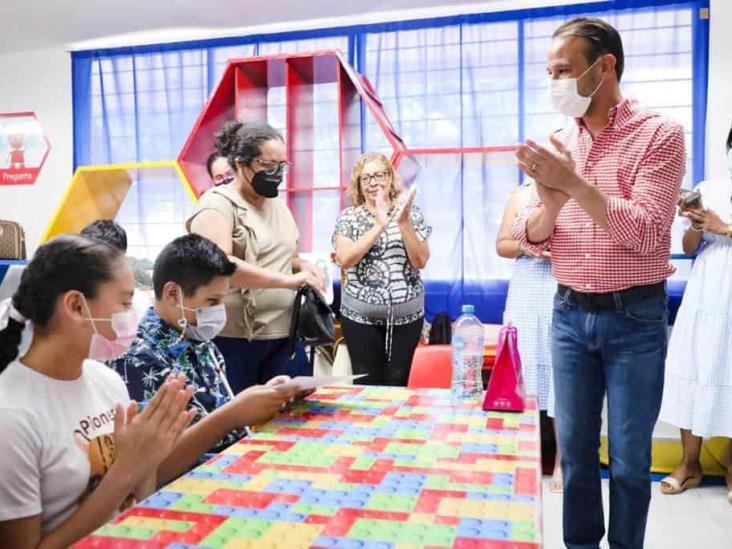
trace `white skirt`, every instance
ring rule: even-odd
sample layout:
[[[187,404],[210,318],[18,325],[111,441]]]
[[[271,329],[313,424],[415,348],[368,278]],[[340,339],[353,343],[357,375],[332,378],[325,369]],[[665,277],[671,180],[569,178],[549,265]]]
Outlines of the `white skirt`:
[[[664,391],[660,419],[681,428],[691,430],[694,435],[705,437],[717,436],[732,437],[732,241],[723,237],[705,235],[707,245],[695,262],[690,275],[669,343],[666,365]]]
[[[523,378],[527,395],[536,395],[540,410],[546,410],[550,416],[554,417],[554,397],[551,352],[551,325],[553,313],[553,299],[556,292],[556,282],[553,277],[551,263],[537,258],[521,256],[515,262],[506,302],[503,320],[505,324],[512,323],[517,329],[519,353],[521,358]]]

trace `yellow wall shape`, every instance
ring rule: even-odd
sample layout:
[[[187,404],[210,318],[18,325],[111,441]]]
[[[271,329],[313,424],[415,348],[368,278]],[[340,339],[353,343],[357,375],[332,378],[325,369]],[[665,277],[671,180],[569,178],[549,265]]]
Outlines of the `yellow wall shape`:
[[[114,219],[126,197],[132,185],[149,175],[177,177],[186,190],[187,195],[195,202],[196,198],[177,161],[158,161],[94,166],[82,166],[77,169],[40,241],[45,242],[60,234],[78,232],[89,223],[98,219]]]

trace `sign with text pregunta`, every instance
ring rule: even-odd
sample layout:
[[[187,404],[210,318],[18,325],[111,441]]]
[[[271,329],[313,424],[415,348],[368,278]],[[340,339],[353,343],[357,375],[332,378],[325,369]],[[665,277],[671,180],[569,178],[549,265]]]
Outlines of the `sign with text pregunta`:
[[[34,112],[20,112],[18,113],[0,113],[0,185],[31,185],[35,183],[50,150],[50,145],[40,124]]]

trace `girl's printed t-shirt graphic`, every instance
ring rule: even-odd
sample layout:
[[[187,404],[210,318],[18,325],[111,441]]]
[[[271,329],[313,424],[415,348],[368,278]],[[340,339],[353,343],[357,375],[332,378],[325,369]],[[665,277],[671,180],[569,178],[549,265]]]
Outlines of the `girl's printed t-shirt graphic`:
[[[88,495],[95,489],[112,466],[116,457],[116,447],[113,433],[95,434],[113,424],[116,413],[115,409],[111,409],[93,417],[87,417],[79,420],[79,428],[73,432],[72,437],[75,444],[88,458],[90,469],[90,475],[86,489],[80,497],[78,503],[81,504]],[[121,506],[121,511],[135,503],[134,496],[130,495]]]
[[[123,381],[116,372],[98,362],[87,360],[84,364],[81,376],[74,380],[58,380],[47,377],[17,361],[10,364],[0,377],[0,434],[0,521],[41,515],[43,531],[48,531],[66,519],[97,486],[114,462],[116,447],[113,435],[115,410],[120,403],[126,411],[130,399]]]

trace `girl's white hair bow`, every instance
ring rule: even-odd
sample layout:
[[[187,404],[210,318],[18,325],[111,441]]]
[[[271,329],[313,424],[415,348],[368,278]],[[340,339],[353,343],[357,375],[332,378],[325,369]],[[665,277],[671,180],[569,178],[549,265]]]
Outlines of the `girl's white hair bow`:
[[[27,322],[27,318],[20,313],[14,306],[11,298],[8,298],[0,302],[0,330],[4,330],[7,326],[10,318],[19,323],[24,324]]]

